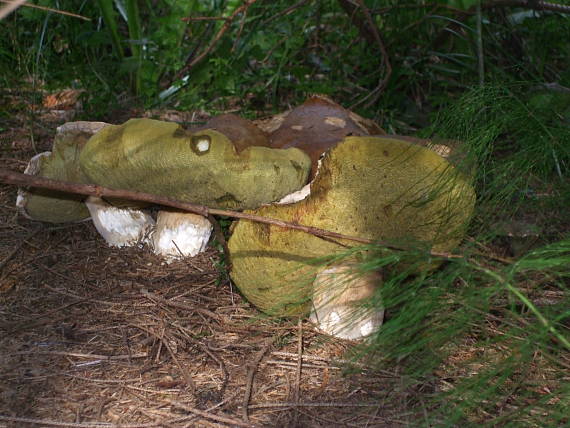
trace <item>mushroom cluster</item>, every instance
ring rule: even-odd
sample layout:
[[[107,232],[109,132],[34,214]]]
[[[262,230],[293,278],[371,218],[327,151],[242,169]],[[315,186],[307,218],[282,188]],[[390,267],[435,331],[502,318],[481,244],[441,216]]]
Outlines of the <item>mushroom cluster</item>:
[[[253,123],[233,115],[217,116],[203,126],[186,130],[177,124],[137,118],[118,126],[91,122],[67,124],[59,128],[52,151],[33,158],[26,172],[46,177],[146,192],[212,207],[233,209],[373,240],[412,239],[429,244],[434,251],[449,251],[458,244],[473,210],[475,196],[468,177],[449,162],[455,151],[453,146],[388,135],[375,124],[356,115],[324,97],[312,97],[302,105],[271,120]],[[323,332],[349,339],[361,339],[377,329],[383,321],[383,309],[364,311],[361,304],[377,292],[382,282],[381,272],[373,272],[359,276],[354,274],[354,259],[326,266],[315,264],[313,260],[341,252],[353,242],[327,240],[298,231],[246,220],[234,222],[228,244],[232,265],[231,278],[246,298],[266,313],[279,316],[310,314],[310,318]],[[155,218],[143,206],[129,201],[88,198],[49,191],[32,190],[20,193],[17,204],[28,217],[49,222],[79,221],[91,217],[97,229],[110,245],[119,246],[146,243],[168,259],[196,254],[206,247],[212,228],[207,219],[193,214],[161,210]]]

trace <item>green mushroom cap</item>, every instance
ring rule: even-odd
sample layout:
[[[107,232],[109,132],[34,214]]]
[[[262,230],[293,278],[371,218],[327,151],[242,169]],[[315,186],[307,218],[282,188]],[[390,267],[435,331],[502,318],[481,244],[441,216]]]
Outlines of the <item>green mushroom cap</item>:
[[[417,240],[430,244],[434,251],[449,251],[459,244],[474,207],[475,194],[467,178],[444,159],[431,150],[406,141],[388,137],[363,137],[346,138],[327,152],[311,186],[311,193],[306,199],[290,205],[276,205],[261,207],[251,213],[263,216],[311,226],[361,238],[388,240],[395,239]],[[236,225],[228,244],[232,260],[231,277],[246,297],[262,311],[279,316],[296,315],[307,311],[312,293],[312,280],[320,268],[313,263],[314,259],[347,250],[332,242],[301,232],[270,225],[241,220]],[[344,244],[355,245],[346,240]]]
[[[51,153],[47,152],[36,156],[31,162],[32,172],[28,168],[27,173],[53,179],[86,184],[88,180],[83,173],[79,164],[80,153],[92,134],[81,130],[69,130],[56,135]],[[24,192],[22,206],[27,217],[46,222],[58,223],[79,221],[90,217],[89,212],[84,203],[85,196],[43,189],[31,189]]]
[[[119,126],[108,126],[92,137],[84,148],[80,156],[80,163],[83,172],[92,183],[104,186],[153,193],[185,201],[207,205],[214,208],[249,209],[278,200],[284,196],[299,189],[306,183],[310,169],[310,158],[299,149],[276,149],[258,146],[250,146],[239,151],[227,137],[218,131],[207,129],[194,132],[186,131],[177,124],[147,119],[133,119]]]

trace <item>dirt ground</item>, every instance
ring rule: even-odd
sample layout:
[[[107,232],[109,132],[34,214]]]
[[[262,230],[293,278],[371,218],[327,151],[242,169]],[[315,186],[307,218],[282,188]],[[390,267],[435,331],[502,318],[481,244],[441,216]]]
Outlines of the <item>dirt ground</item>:
[[[145,248],[109,249],[90,222],[57,225],[34,222],[19,215],[14,205],[17,188],[0,184],[0,427],[202,427],[227,426],[310,427],[348,426],[355,427],[386,427],[408,425],[417,417],[410,411],[413,394],[405,389],[396,373],[372,373],[360,366],[348,370],[342,360],[353,344],[318,334],[308,322],[269,320],[245,301],[232,286],[220,262],[218,253],[212,248],[197,257],[168,265]],[[29,158],[40,151],[49,150],[56,127],[68,118],[46,116],[34,117],[16,115],[9,121],[3,121],[0,133],[0,167],[22,172]]]

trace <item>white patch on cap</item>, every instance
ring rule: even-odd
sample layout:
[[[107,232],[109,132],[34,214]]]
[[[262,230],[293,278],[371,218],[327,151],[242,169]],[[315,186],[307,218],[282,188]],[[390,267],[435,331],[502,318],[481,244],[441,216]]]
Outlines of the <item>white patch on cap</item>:
[[[336,117],[327,117],[323,120],[326,124],[340,128],[344,128],[346,126],[346,122],[344,119]]]
[[[448,146],[440,144],[431,144],[427,147],[442,157],[445,158],[449,157],[451,153],[451,148]]]
[[[299,125],[294,125],[290,127],[292,128],[291,129],[298,131],[302,131],[304,129],[303,126]]]
[[[322,161],[326,153],[326,152],[321,155],[321,157],[317,162],[317,170],[315,176],[312,181],[299,190],[285,196],[280,200],[274,203],[279,205],[283,205],[295,203],[305,199],[310,195],[311,191],[311,186],[316,177],[318,176]]]
[[[300,201],[304,199],[310,195],[310,191],[311,183],[309,183],[299,190],[285,196],[280,200],[276,204],[282,205],[295,203]]]
[[[208,138],[203,138],[199,140],[196,145],[196,149],[201,152],[205,152],[209,150],[210,146],[210,142]]]
[[[105,127],[111,125],[105,122],[87,121],[76,121],[74,122],[67,122],[60,126],[56,128],[56,132],[58,135],[63,134],[68,132],[79,131],[89,133],[93,135],[98,132]]]

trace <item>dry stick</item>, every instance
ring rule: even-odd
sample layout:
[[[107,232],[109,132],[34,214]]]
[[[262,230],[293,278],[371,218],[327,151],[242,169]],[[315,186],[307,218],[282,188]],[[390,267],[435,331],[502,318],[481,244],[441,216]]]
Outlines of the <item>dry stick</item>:
[[[263,403],[249,406],[252,409],[275,408],[282,408],[309,407],[372,407],[376,407],[379,403],[363,403],[323,402],[303,402],[299,403],[291,402],[270,402],[268,403]]]
[[[232,425],[250,428],[254,426],[251,424],[242,422],[242,421],[209,413],[183,404],[179,402],[171,400],[168,400],[169,403],[174,406],[193,413],[205,418]]]
[[[33,354],[66,356],[80,358],[86,358],[98,360],[127,360],[130,358],[145,358],[149,355],[146,353],[139,353],[131,355],[109,355],[87,354],[74,352],[54,351],[34,350],[29,351],[21,351],[10,354],[11,356],[16,355],[29,355]]]
[[[274,20],[283,16],[287,15],[291,13],[296,9],[300,8],[308,2],[313,0],[300,0],[299,2],[287,8],[268,18],[260,24],[263,28],[265,25]]]
[[[264,356],[275,342],[276,342],[280,335],[277,335],[269,340],[258,354],[256,358],[253,362],[249,368],[246,387],[244,395],[242,411],[242,417],[245,422],[249,422],[249,402],[251,398],[253,386],[253,382],[256,371]]]
[[[178,336],[194,344],[200,348],[205,353],[213,359],[218,364],[223,375],[222,385],[219,390],[221,402],[222,403],[224,402],[223,397],[225,393],[229,379],[229,372],[228,372],[223,359],[217,357],[208,347],[198,340],[189,335],[190,331],[186,328],[182,326],[177,323],[171,323],[171,325],[177,328],[181,331]]]
[[[182,18],[182,21],[187,22],[207,21],[222,20],[226,20],[229,18],[225,17],[221,17],[205,16],[202,16],[198,17],[188,17]]]
[[[81,15],[48,7],[44,6],[36,5],[37,4],[24,3],[28,0],[18,0],[15,2],[12,0],[0,0],[0,2],[9,4],[14,5],[16,2],[16,7],[21,6],[28,7],[45,11],[63,15],[81,19],[87,21],[91,21],[91,18],[86,17]],[[2,13],[5,9],[0,9],[0,19],[4,18],[3,17]],[[11,7],[10,5],[6,7]]]
[[[138,201],[167,206],[194,213],[207,217],[211,214],[243,219],[300,231],[322,238],[332,238],[343,239],[364,244],[376,244],[392,250],[406,250],[411,249],[401,246],[396,246],[381,240],[375,240],[347,235],[318,228],[280,220],[236,211],[210,208],[206,206],[183,202],[170,198],[142,192],[114,189],[88,184],[80,184],[28,175],[0,168],[0,182],[21,186],[49,189],[55,191],[101,197],[113,197]],[[463,256],[443,252],[429,251],[429,255],[450,259],[463,258]]]
[[[378,47],[382,56],[382,64],[385,68],[385,73],[383,78],[381,78],[376,88],[363,98],[350,107],[358,106],[365,101],[371,98],[364,106],[368,107],[376,101],[385,87],[392,74],[392,68],[387,51],[374,21],[367,6],[365,4],[363,0],[357,0],[358,7],[350,0],[338,0],[341,6],[349,16],[352,22],[359,30],[362,37],[372,44],[376,44]],[[365,20],[364,22],[356,16],[358,8],[362,10]]]
[[[220,322],[221,317],[217,314],[204,308],[192,305],[185,304],[180,302],[172,301],[150,292],[146,291],[142,293],[146,298],[156,303],[161,303],[168,306],[194,312],[200,313],[209,317],[213,319],[218,322]]]
[[[246,8],[243,13],[241,19],[240,25],[237,33],[234,37],[234,41],[232,47],[230,51],[230,54],[234,54],[237,48],[242,33],[246,22],[247,17],[248,9]]]
[[[173,81],[181,78],[193,67],[204,59],[214,48],[217,44],[221,38],[227,31],[231,25],[233,21],[238,14],[247,10],[251,5],[258,0],[245,0],[243,4],[239,7],[235,9],[233,13],[228,17],[226,18],[224,23],[218,32],[204,51],[194,58],[175,74]]]
[[[24,4],[27,0],[12,0],[14,1],[10,1],[4,2],[8,4],[2,8],[0,8],[0,20],[7,16],[19,7]]]
[[[542,1],[516,0],[492,0],[481,3],[481,9],[486,10],[499,7],[503,8],[508,7],[517,7],[530,9],[539,11],[543,10],[566,14],[570,14],[570,5],[567,5]],[[439,46],[450,34],[454,34],[461,26],[463,21],[476,13],[477,4],[466,10],[455,9],[454,21],[447,25],[441,30],[439,35],[435,39],[432,45]]]
[[[63,422],[39,419],[34,418],[16,417],[0,415],[0,421],[14,422],[32,424],[40,426],[71,427],[69,428],[147,428],[164,426],[161,422],[133,424],[116,424],[101,422],[87,422],[81,423]]]
[[[294,401],[299,404],[300,400],[300,387],[302,367],[303,345],[303,339],[302,320],[300,317],[298,320],[298,350],[297,348],[298,355],[296,371],[296,380],[294,396]],[[298,424],[299,413],[296,410],[294,417],[294,425]]]
[[[196,385],[192,378],[186,369],[182,365],[178,359],[175,353],[166,339],[161,335],[156,334],[153,330],[140,326],[141,325],[130,324],[131,327],[140,329],[146,332],[160,341],[166,348],[170,354],[173,360],[178,367],[187,384],[192,390],[194,393],[196,390]]]
[[[358,104],[364,102],[367,98],[372,97],[364,106],[366,108],[370,107],[377,100],[387,84],[392,74],[392,67],[386,48],[382,39],[380,36],[377,26],[373,19],[367,6],[365,5],[364,0],[358,0],[359,2],[366,20],[380,51],[382,55],[382,62],[385,68],[385,73],[383,78],[379,82],[376,88],[367,96],[362,99]]]

